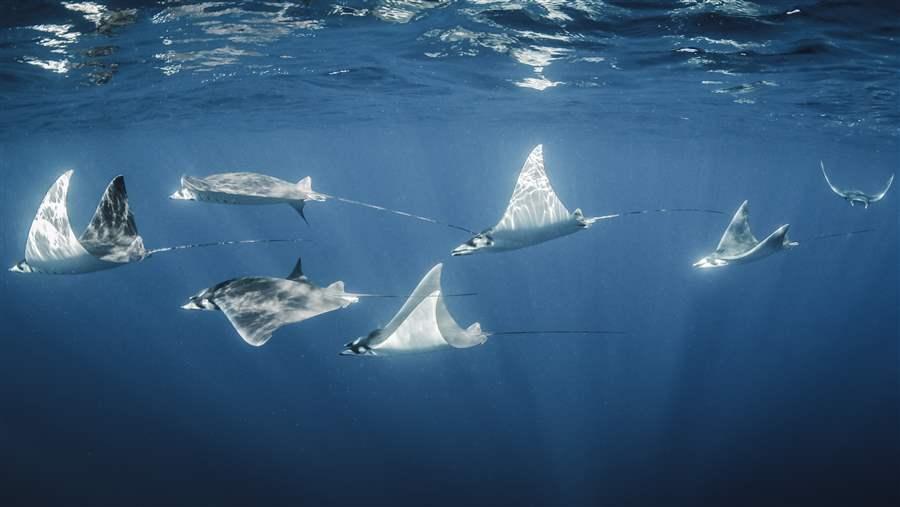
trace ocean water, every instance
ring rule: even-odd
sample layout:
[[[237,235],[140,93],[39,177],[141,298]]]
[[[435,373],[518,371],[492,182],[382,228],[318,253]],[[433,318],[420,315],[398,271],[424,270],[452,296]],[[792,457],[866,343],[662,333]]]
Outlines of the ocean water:
[[[867,209],[851,206],[827,189],[818,165],[823,160],[835,184],[876,192],[900,166],[900,8],[887,2],[693,0],[663,1],[151,1],[85,2],[6,0],[0,3],[0,245],[8,266],[21,259],[34,212],[58,175],[74,168],[68,210],[77,234],[86,226],[109,179],[123,174],[138,227],[148,247],[251,238],[302,238],[307,241],[184,250],[109,271],[71,276],[0,274],[0,505],[534,505],[538,506],[781,505],[900,505],[900,333],[898,329],[898,188]],[[463,326],[478,320],[487,331],[622,330],[625,335],[496,335],[479,347],[399,357],[339,357],[344,343],[388,322],[403,299],[376,298],[281,329],[263,348],[246,345],[220,313],[180,310],[189,295],[236,276],[287,276],[299,255],[309,278],[322,285],[343,279],[348,291],[407,295],[431,266],[443,261],[445,292],[478,294],[446,300],[451,312]],[[600,222],[584,232],[508,253],[450,257],[449,251],[469,237],[458,230],[334,201],[307,204],[308,226],[287,206],[229,206],[169,200],[181,177],[247,169],[293,181],[311,175],[314,189],[482,230],[501,217],[523,162],[536,144],[543,144],[548,175],[564,204],[590,216],[653,208],[708,208],[725,212],[632,215]],[[699,271],[691,264],[714,249],[733,211],[746,199],[758,238],[787,222],[800,246],[751,264]]]

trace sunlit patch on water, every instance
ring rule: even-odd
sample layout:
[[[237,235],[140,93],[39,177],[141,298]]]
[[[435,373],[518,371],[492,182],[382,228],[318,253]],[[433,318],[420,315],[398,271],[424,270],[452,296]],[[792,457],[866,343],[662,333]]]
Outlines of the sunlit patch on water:
[[[107,11],[106,7],[100,4],[92,2],[62,2],[62,5],[69,10],[82,13],[86,19],[98,25],[99,25],[103,16]]]
[[[38,86],[60,86],[57,95],[76,102],[86,85],[116,84],[128,78],[132,91],[160,80],[173,80],[173,85],[216,82],[257,89],[255,80],[278,79],[285,91],[271,94],[271,99],[296,103],[307,99],[302,90],[311,85],[328,98],[304,105],[336,117],[369,106],[373,115],[381,110],[372,98],[372,87],[402,103],[428,102],[438,96],[453,103],[447,108],[469,108],[468,93],[540,93],[542,101],[555,100],[562,112],[565,104],[647,104],[670,97],[692,114],[705,107],[731,107],[764,97],[771,117],[875,129],[893,136],[900,135],[900,117],[890,91],[900,88],[896,72],[894,11],[885,6],[837,4],[814,0],[797,9],[743,0],[684,0],[674,3],[541,0],[526,2],[502,0],[344,0],[328,3],[304,1],[174,1],[133,3],[141,7],[120,8],[109,1],[64,1],[52,4],[56,15],[37,14],[10,21],[0,55],[15,66],[6,69],[5,96]],[[158,111],[163,86],[136,98],[149,100]],[[212,97],[223,90],[205,90],[210,103],[224,106],[235,102]],[[60,107],[48,100],[45,107]]]
[[[555,87],[564,83],[555,81],[551,81],[543,76],[526,78],[514,83],[519,87],[528,88],[540,91],[543,91],[549,88]]]
[[[750,16],[759,16],[764,12],[763,8],[758,4],[744,0],[680,0],[680,4],[684,6],[676,12],[706,11],[719,12],[735,15]]]
[[[76,32],[71,32],[73,25],[67,24],[65,25],[33,25],[31,29],[49,34],[49,36],[41,38],[37,43],[41,46],[50,48],[51,52],[65,55],[67,47],[77,41],[80,34]]]
[[[187,52],[167,51],[153,56],[165,64],[159,68],[167,75],[172,75],[183,70],[192,70],[200,72],[207,72],[217,67],[236,64],[241,57],[254,56],[261,56],[258,53],[231,47],[223,47],[210,50]]]
[[[66,74],[71,69],[68,60],[44,60],[27,56],[22,60],[26,63],[59,74]]]
[[[63,6],[72,11],[82,13],[84,17],[95,25],[96,29],[99,33],[110,34],[116,30],[134,24],[137,18],[137,9],[126,9],[116,10],[110,9],[104,5],[93,2],[62,2]]]
[[[418,16],[430,10],[447,6],[451,2],[448,0],[383,0],[372,9],[371,14],[378,19],[388,22],[395,23],[407,23],[413,20]]]

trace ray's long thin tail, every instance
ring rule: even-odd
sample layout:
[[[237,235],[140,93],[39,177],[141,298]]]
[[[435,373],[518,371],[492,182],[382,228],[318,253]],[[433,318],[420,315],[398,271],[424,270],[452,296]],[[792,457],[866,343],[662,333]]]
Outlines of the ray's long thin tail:
[[[148,251],[144,258],[160,253],[164,253],[193,248],[201,248],[219,246],[238,245],[268,243],[294,243],[308,240],[300,238],[293,238],[291,239],[263,239],[241,240],[236,240],[202,243],[188,244],[152,249]]]
[[[408,298],[409,295],[376,294],[370,293],[347,293],[350,295],[359,297],[378,298]],[[466,293],[442,294],[426,296],[427,297],[462,297],[475,296],[479,294],[476,292],[470,292]]]
[[[533,331],[516,330],[512,331],[508,331],[486,332],[488,336],[528,335],[545,334],[568,335],[625,335],[628,333],[624,331],[598,331],[576,330],[539,330]]]
[[[659,208],[655,209],[649,209],[628,211],[606,215],[586,218],[585,220],[588,224],[592,224],[598,221],[611,219],[631,215],[638,215],[654,213],[666,213],[681,212],[702,213],[722,215],[726,215],[727,213],[723,211],[710,209],[698,208]]]
[[[438,225],[442,225],[454,229],[466,232],[472,234],[478,234],[468,228],[426,217],[403,211],[392,209],[377,205],[338,196],[327,194],[320,194],[326,197],[341,202],[365,207],[376,210],[390,213]]]
[[[862,229],[858,230],[835,233],[831,233],[823,234],[815,236],[809,238],[797,239],[796,241],[801,244],[805,242],[810,242],[833,238],[840,237],[848,237],[852,236],[877,231],[873,228],[869,228],[867,229]]]

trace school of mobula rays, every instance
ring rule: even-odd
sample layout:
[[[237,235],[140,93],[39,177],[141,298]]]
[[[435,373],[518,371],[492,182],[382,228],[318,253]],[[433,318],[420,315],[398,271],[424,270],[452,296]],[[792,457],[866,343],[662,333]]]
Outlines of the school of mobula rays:
[[[419,215],[313,191],[310,176],[293,183],[270,176],[247,172],[220,173],[204,177],[182,176],[180,189],[171,195],[172,199],[242,205],[287,204],[296,210],[305,222],[305,203],[333,200],[359,205],[469,232],[473,237],[450,252],[452,256],[502,252],[529,247],[588,229],[596,222],[631,214],[681,212],[725,213],[715,210],[691,208],[640,210],[586,218],[580,208],[570,213],[556,194],[545,171],[542,144],[532,150],[522,168],[505,212],[496,225],[479,232]],[[110,269],[146,259],[156,254],[190,248],[236,244],[301,241],[297,239],[239,240],[146,249],[128,202],[123,175],[111,180],[85,232],[76,238],[68,219],[67,198],[72,171],[62,173],[46,194],[29,229],[24,258],[9,269],[16,273],[77,274]],[[280,327],[350,306],[364,297],[395,297],[376,294],[346,292],[341,280],[320,288],[305,276],[300,259],[287,278],[254,276],[228,280],[198,292],[183,305],[184,309],[221,311],[246,343],[262,347]],[[341,355],[380,356],[431,351],[446,348],[467,348],[483,344],[492,335],[534,334],[540,331],[484,332],[477,321],[463,329],[447,310],[441,285],[442,264],[438,263],[426,274],[387,325],[345,344]],[[787,238],[789,224],[782,225],[760,242],[750,231],[748,201],[744,201],[735,213],[714,251],[692,265],[697,268],[715,268],[756,261],[800,244]],[[820,167],[830,190],[853,205],[860,203],[864,208],[883,199],[892,185],[893,173],[882,191],[873,195],[857,190],[843,190],[832,184],[821,161]],[[621,332],[568,330],[543,333],[616,334]]]

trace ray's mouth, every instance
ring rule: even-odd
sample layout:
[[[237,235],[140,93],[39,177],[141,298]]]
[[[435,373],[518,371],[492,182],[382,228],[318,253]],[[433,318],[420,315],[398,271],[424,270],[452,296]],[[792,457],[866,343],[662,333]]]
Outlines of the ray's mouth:
[[[719,267],[727,265],[727,262],[720,259],[706,257],[692,264],[693,267],[702,269],[713,268]]]
[[[31,267],[25,260],[23,260],[8,268],[8,272],[19,273],[31,273],[34,271]]]
[[[475,249],[470,246],[466,245],[462,245],[450,251],[452,256],[460,256],[469,255],[474,253]]]
[[[195,200],[194,194],[189,190],[185,188],[182,188],[177,191],[173,193],[169,196],[169,199],[176,200]]]

